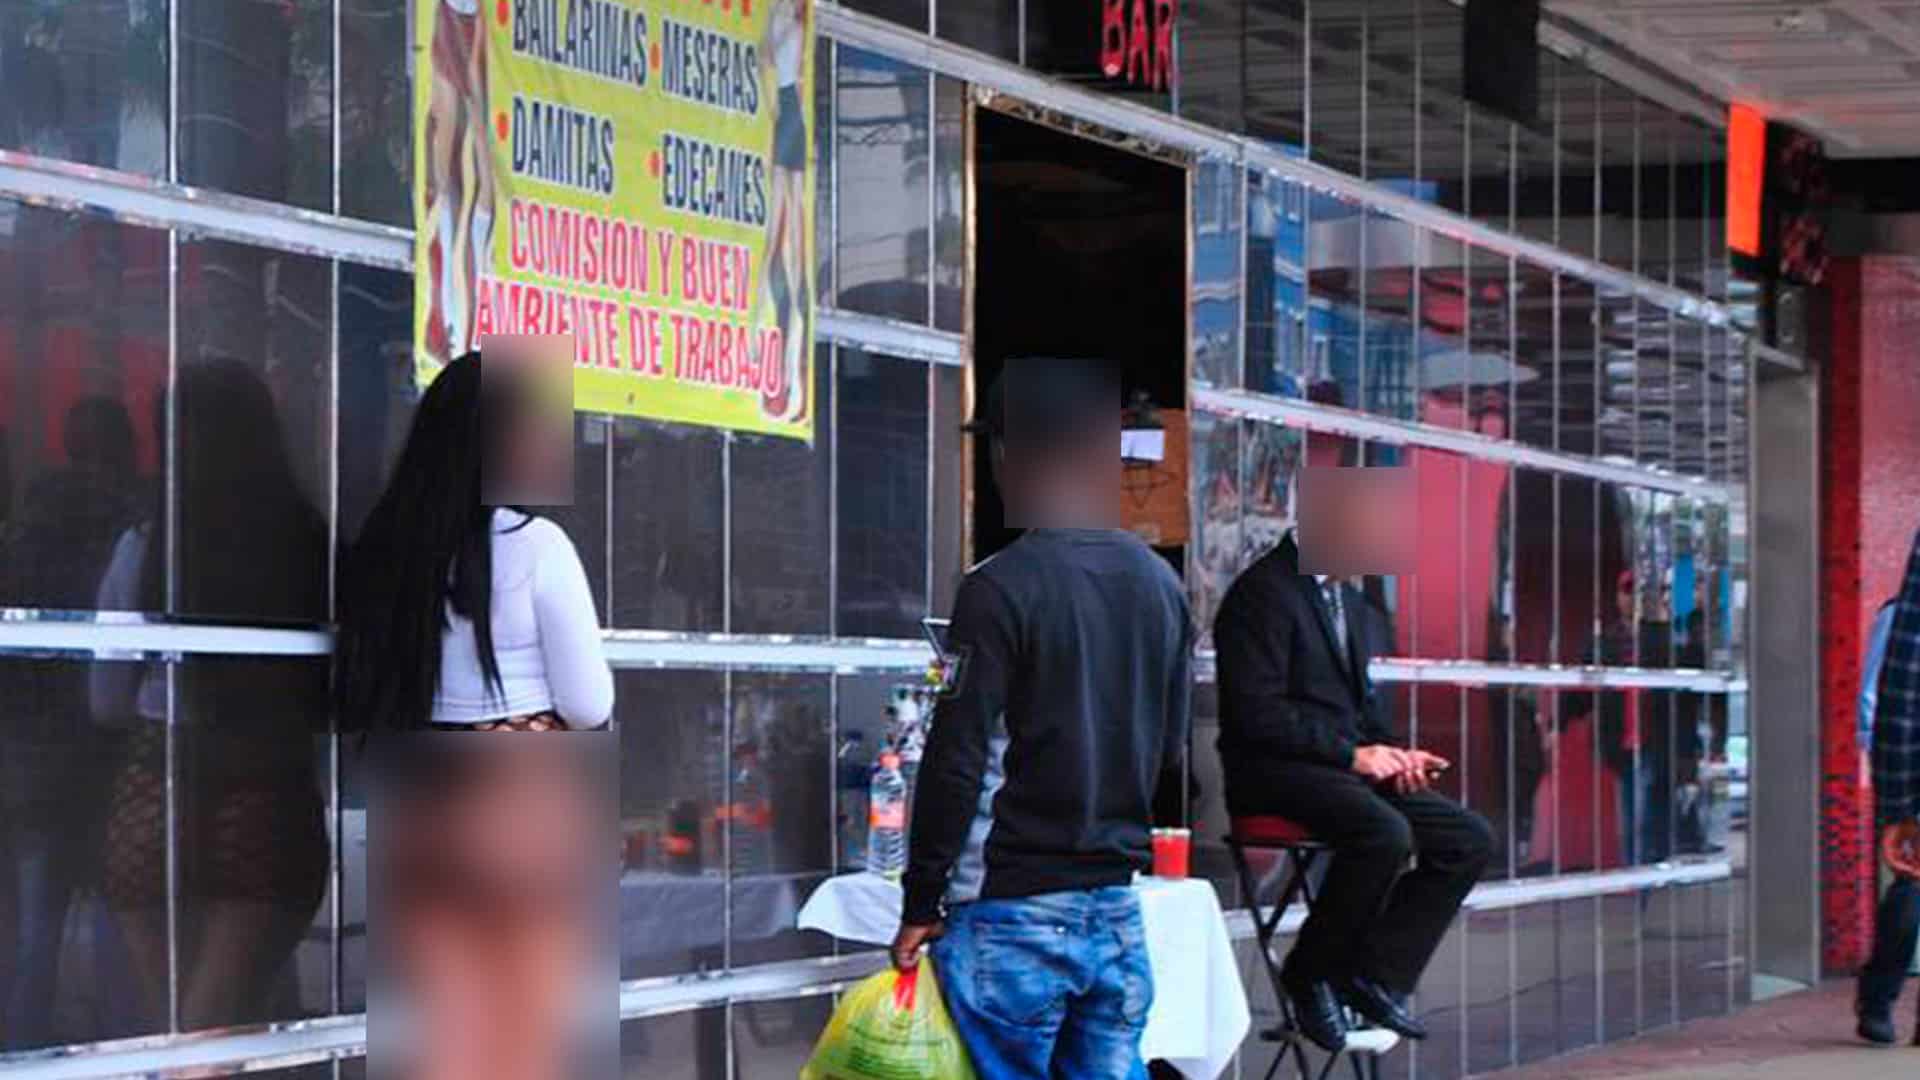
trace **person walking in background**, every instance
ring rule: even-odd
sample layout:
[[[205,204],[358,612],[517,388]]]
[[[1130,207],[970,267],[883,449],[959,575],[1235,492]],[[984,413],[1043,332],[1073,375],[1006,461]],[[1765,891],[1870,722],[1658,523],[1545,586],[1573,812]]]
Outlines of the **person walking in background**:
[[[1877,616],[1870,642],[1862,701],[1862,747],[1869,746],[1882,860],[1894,876],[1877,909],[1874,949],[1858,981],[1856,1004],[1859,1036],[1874,1043],[1891,1044],[1896,1038],[1892,1011],[1920,942],[1920,802],[1920,532],[1916,536],[1899,596]],[[1920,1046],[1920,1030],[1917,1026],[1914,1045]]]
[[[994,473],[1014,524],[1029,527],[1022,537],[972,570],[959,588],[949,633],[958,668],[936,709],[913,806],[903,920],[890,956],[898,969],[914,968],[921,946],[931,940],[941,989],[979,1075],[1007,1080],[1126,1080],[1147,1075],[1138,1048],[1153,990],[1138,899],[1128,885],[1151,864],[1150,824],[1157,786],[1182,776],[1188,716],[1191,629],[1184,589],[1170,566],[1134,534],[1110,528],[1119,492],[1119,389],[1086,364],[1015,360],[990,391],[977,429],[992,438]]]
[[[557,523],[490,501],[498,492],[548,490],[562,470],[547,457],[553,438],[543,430],[531,382],[499,367],[483,381],[480,353],[470,353],[444,367],[423,397],[393,476],[346,560],[337,653],[338,702],[343,728],[415,729],[436,726],[467,730],[545,730],[603,727],[612,715],[614,683],[600,644],[600,625],[586,573],[572,542]]]

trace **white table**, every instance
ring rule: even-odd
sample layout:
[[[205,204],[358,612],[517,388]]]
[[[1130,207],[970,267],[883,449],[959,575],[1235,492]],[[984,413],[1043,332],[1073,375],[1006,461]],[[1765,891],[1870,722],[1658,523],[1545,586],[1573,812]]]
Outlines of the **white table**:
[[[1191,1080],[1215,1080],[1233,1059],[1250,1026],[1249,1009],[1227,927],[1214,889],[1207,881],[1142,878],[1133,886],[1139,895],[1155,995],[1140,1047],[1144,1059],[1165,1061]],[[846,940],[878,945],[890,944],[898,928],[904,896],[898,883],[871,873],[859,873],[830,878],[813,893],[799,912],[798,925]]]

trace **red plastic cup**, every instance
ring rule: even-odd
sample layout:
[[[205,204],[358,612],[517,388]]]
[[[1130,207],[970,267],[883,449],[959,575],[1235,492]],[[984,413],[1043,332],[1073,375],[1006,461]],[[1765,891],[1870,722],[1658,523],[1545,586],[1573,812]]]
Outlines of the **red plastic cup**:
[[[1183,879],[1189,876],[1190,862],[1191,830],[1183,828],[1156,828],[1151,833],[1153,860],[1152,873],[1156,878]]]

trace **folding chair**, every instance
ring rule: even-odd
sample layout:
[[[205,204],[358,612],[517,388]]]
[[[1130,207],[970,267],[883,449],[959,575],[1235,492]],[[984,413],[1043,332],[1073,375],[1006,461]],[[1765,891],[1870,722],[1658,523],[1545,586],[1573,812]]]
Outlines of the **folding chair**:
[[[1344,1050],[1329,1056],[1316,1077],[1306,1052],[1308,1041],[1300,1031],[1291,1001],[1281,978],[1281,960],[1276,947],[1283,915],[1296,898],[1302,900],[1310,911],[1315,898],[1310,873],[1328,848],[1295,822],[1275,816],[1248,816],[1233,818],[1227,843],[1254,921],[1261,961],[1265,968],[1281,1012],[1282,1024],[1259,1033],[1262,1040],[1284,1044],[1262,1080],[1272,1080],[1286,1061],[1293,1060],[1299,1080],[1325,1080],[1344,1056],[1357,1080],[1380,1080],[1379,1058],[1399,1043],[1398,1034],[1374,1026],[1358,1027],[1365,1022],[1350,1014],[1355,1030],[1350,1031]],[[1248,849],[1276,851],[1287,868],[1278,878],[1282,885],[1270,908],[1263,913],[1263,885],[1247,856]]]

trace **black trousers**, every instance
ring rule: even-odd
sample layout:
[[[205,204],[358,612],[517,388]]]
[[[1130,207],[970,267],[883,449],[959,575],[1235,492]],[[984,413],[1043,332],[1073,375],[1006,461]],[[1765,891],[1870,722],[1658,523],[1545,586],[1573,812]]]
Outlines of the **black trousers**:
[[[1236,790],[1235,811],[1242,814],[1277,814],[1301,824],[1331,848],[1332,859],[1312,909],[1284,966],[1289,979],[1314,979],[1347,974],[1366,976],[1393,990],[1411,993],[1462,903],[1493,855],[1493,835],[1486,819],[1433,791],[1402,796],[1376,787],[1351,771],[1313,764],[1283,763],[1258,770],[1258,790]]]
[[[1870,959],[1859,975],[1858,988],[1859,1005],[1876,1012],[1883,1012],[1892,1008],[1899,997],[1920,940],[1920,880],[1897,876],[1882,897],[1876,912],[1874,948]]]

